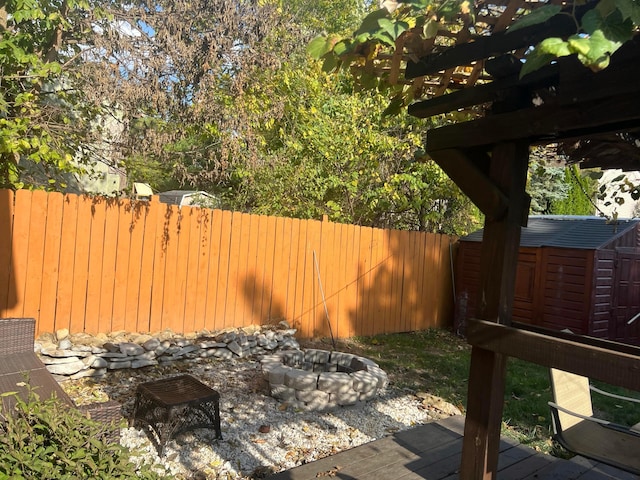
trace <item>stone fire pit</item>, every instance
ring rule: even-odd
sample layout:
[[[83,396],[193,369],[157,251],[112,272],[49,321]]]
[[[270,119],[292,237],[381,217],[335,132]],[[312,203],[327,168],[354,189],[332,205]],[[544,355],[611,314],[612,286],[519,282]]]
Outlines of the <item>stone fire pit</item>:
[[[388,376],[376,363],[369,359],[346,353],[314,349],[283,351],[265,356],[261,361],[263,376],[269,383],[271,395],[275,398],[306,410],[322,410],[338,406],[354,405],[358,402],[370,400],[388,385]]]

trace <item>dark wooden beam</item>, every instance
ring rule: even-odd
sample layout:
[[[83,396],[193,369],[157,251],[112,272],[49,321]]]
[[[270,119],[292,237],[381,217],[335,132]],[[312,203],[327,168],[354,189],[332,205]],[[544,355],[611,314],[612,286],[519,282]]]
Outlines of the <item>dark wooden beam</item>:
[[[525,189],[528,167],[528,143],[506,143],[497,145],[492,149],[489,178],[509,199],[508,211],[503,218],[495,219],[486,218],[480,260],[480,276],[477,312],[478,317],[492,321],[507,322],[511,319],[520,235],[520,225],[528,207]],[[471,355],[467,408],[460,475],[462,479],[487,480],[496,478],[504,395],[507,356],[474,345]]]
[[[419,118],[426,118],[436,115],[487,103],[501,101],[508,97],[513,89],[528,89],[549,87],[558,82],[558,65],[556,64],[539,70],[521,80],[516,75],[471,88],[464,89],[448,94],[417,102],[408,106],[408,113]]]
[[[432,53],[422,58],[417,62],[409,61],[406,68],[405,77],[409,79],[427,75],[431,75],[447,69],[469,64],[478,60],[500,55],[519,49],[535,45],[549,37],[566,37],[576,32],[576,23],[570,15],[556,15],[542,24],[527,27],[510,33],[509,31],[496,33],[489,36],[474,38],[472,42],[462,44],[447,48],[440,52]],[[579,17],[587,10],[583,7],[578,12]]]
[[[616,91],[608,98],[565,105],[550,104],[533,107],[462,123],[451,125],[427,131],[426,150],[431,156],[435,151],[456,148],[466,149],[490,146],[502,142],[524,140],[530,143],[550,143],[559,140],[589,136],[597,134],[628,130],[640,126],[640,84],[636,84],[638,91],[635,95],[622,94],[618,95]]]
[[[435,151],[431,157],[460,188],[482,212],[485,216],[493,220],[497,220],[503,217],[507,211],[508,199],[496,185],[489,178],[482,168],[483,161],[489,162],[488,156],[484,154],[485,159],[479,157],[483,154],[479,153],[473,154],[456,149]]]
[[[466,332],[468,342],[473,346],[548,367],[567,371],[592,378],[613,385],[640,391],[640,356],[623,351],[619,351],[566,338],[559,338],[481,320],[469,320]]]
[[[480,277],[476,309],[477,318],[506,324],[511,322],[515,288],[516,267],[519,253],[521,226],[529,208],[528,196],[525,190],[528,170],[529,151],[527,142],[497,144],[492,150],[489,176],[494,184],[508,197],[507,218],[485,219],[480,261]]]

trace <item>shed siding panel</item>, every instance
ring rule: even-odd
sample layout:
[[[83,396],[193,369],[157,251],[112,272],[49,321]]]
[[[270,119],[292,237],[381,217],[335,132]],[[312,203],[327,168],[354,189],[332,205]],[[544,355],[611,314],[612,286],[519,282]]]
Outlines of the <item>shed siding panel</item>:
[[[596,262],[595,267],[593,296],[592,303],[592,310],[589,334],[596,337],[607,338],[609,334],[609,320],[612,316],[613,301],[614,295],[614,270],[615,252],[611,250],[601,250],[596,253]],[[635,235],[631,235],[630,238],[635,238]]]
[[[586,250],[547,248],[543,248],[542,263],[542,288],[544,292],[542,299],[542,311],[541,326],[556,330],[569,329],[575,333],[584,334],[588,333],[588,318],[590,281],[592,275],[590,268],[592,251]]]

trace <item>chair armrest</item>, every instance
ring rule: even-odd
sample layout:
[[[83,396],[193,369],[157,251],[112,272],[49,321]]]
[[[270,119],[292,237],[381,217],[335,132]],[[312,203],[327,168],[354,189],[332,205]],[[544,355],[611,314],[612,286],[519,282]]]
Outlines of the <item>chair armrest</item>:
[[[635,403],[640,403],[640,399],[629,397],[619,395],[604,391],[595,387],[591,385],[590,386],[590,390],[599,394],[612,398],[614,398]]]
[[[611,422],[601,419],[594,417],[587,416],[574,412],[559,405],[553,402],[548,402],[548,405],[553,409],[581,419],[589,421],[603,425],[610,425]]]
[[[602,426],[608,428],[627,434],[638,437],[640,437],[640,432],[633,427],[618,424],[605,420],[599,418],[582,415],[565,408],[553,402],[548,402],[555,420],[554,424],[558,434],[560,434],[560,424],[557,413],[559,411],[567,414]]]

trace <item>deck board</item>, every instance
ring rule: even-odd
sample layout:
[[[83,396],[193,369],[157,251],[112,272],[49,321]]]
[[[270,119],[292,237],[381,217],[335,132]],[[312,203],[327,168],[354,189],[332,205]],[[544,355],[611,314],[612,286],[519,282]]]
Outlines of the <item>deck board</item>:
[[[464,424],[464,416],[456,416],[399,432],[394,435],[270,476],[270,480],[313,480],[319,478],[332,478],[348,480],[459,480],[458,471],[460,465]],[[579,457],[566,460],[542,454],[511,439],[505,438],[501,442],[497,477],[501,480],[630,480],[638,479],[633,475],[608,466]]]

